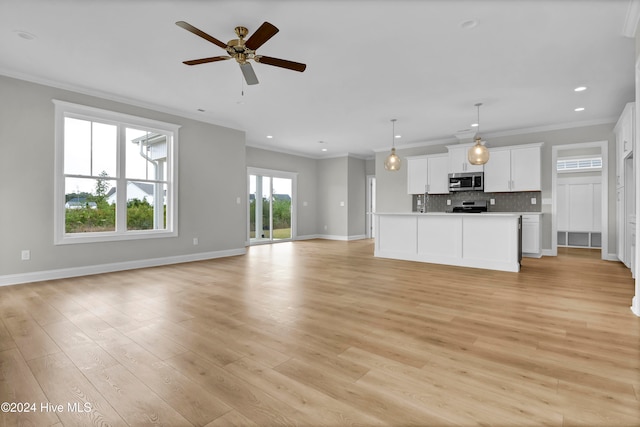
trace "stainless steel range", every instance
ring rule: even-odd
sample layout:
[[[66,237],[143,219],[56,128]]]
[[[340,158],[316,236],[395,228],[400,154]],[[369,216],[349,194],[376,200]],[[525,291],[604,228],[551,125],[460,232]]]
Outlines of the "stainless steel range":
[[[455,202],[447,212],[452,213],[480,213],[488,211],[487,204],[487,200],[476,200],[474,201],[463,201]]]

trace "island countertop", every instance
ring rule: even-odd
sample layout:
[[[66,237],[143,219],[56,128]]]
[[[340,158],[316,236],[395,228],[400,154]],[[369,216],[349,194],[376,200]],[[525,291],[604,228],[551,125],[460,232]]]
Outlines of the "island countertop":
[[[521,213],[496,212],[480,213],[415,212],[409,213],[376,213],[375,256],[380,257],[488,269],[516,272],[520,271],[521,247]]]

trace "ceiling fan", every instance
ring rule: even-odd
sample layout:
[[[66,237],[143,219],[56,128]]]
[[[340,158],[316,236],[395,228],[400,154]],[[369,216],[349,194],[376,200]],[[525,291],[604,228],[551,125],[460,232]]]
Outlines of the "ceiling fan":
[[[306,69],[306,64],[291,61],[262,55],[257,55],[255,51],[279,31],[278,28],[268,22],[264,22],[245,42],[244,38],[250,33],[247,28],[241,26],[235,27],[235,32],[238,38],[231,40],[226,44],[184,21],[179,21],[175,24],[227,51],[228,56],[217,56],[186,61],[182,62],[187,65],[195,65],[226,60],[234,58],[239,64],[247,84],[252,85],[259,83],[255,73],[251,65],[247,60],[252,60],[256,62],[292,70],[302,72]]]

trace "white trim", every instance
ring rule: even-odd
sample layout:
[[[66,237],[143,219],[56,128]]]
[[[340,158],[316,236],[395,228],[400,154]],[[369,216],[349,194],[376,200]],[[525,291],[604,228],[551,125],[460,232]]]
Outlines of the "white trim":
[[[54,202],[53,212],[54,220],[54,244],[58,245],[133,240],[178,236],[178,159],[179,131],[181,125],[170,123],[60,100],[51,99],[55,106],[55,131]],[[167,229],[145,230],[126,230],[126,223],[122,209],[117,209],[116,224],[125,224],[124,228],[111,232],[66,234],[65,229],[65,210],[63,201],[65,196],[64,163],[64,117],[71,117],[87,120],[111,123],[120,127],[118,142],[122,139],[124,132],[123,126],[128,126],[145,129],[164,134],[171,134],[172,140],[168,150],[167,177]],[[124,202],[125,192],[119,192],[119,206],[127,206]],[[117,155],[121,157],[125,154],[118,144]],[[123,181],[127,179],[120,170],[117,174]],[[118,165],[123,165],[122,159],[118,159]]]
[[[251,193],[250,186],[250,175],[265,176],[272,178],[277,178],[290,179],[292,184],[291,191],[291,237],[287,239],[271,239],[264,241],[251,241],[250,234],[250,209],[251,205],[247,201],[247,208],[246,239],[248,246],[262,244],[274,243],[297,240],[297,188],[298,172],[292,172],[247,166],[246,179],[247,187],[246,200],[248,201]]]
[[[633,119],[635,131],[635,135],[632,144],[632,151],[635,152],[634,160],[635,182],[635,202],[636,224],[640,218],[640,155],[638,155],[638,147],[640,147],[640,133],[638,130],[638,124],[640,124],[640,108],[635,108],[635,116]],[[631,312],[640,318],[640,274],[638,274],[640,263],[640,258],[639,251],[636,251],[635,255],[633,272],[635,272],[634,289],[634,296],[631,303]],[[635,96],[637,100],[640,95],[640,58],[637,57],[635,67]],[[640,243],[640,233],[636,233],[635,247],[638,248]],[[637,1],[632,2],[637,4]]]
[[[620,262],[620,261],[617,256],[617,254],[613,253],[608,253],[606,259],[607,261],[611,261]]]
[[[609,227],[608,210],[609,206],[608,187],[608,145],[608,141],[597,141],[591,142],[558,145],[552,146],[552,165],[551,170],[552,176],[551,185],[552,195],[551,218],[552,222],[551,251],[551,256],[557,256],[557,198],[558,172],[556,167],[558,156],[558,151],[565,150],[598,147],[600,148],[602,159],[601,180],[601,198],[602,202],[601,213],[601,257],[603,260],[608,259],[608,247]]]
[[[312,234],[314,235],[309,235],[297,236],[294,240],[298,241],[301,240],[308,240],[319,239],[320,237],[320,235],[316,234]]]
[[[487,146],[491,147],[490,139],[499,137],[525,135],[527,134],[544,132],[584,127],[608,124],[615,124],[618,118],[607,118],[595,120],[548,125],[527,128],[499,131],[488,133],[483,133],[483,140],[487,140]],[[430,140],[408,144],[396,145],[397,150],[412,148],[417,148],[436,145],[445,145],[450,144],[451,146],[469,144],[465,143],[460,144],[456,138],[443,138],[445,139]],[[376,153],[389,151],[389,146],[382,148],[375,148],[372,150]],[[496,146],[494,149],[500,148]]]
[[[8,275],[0,276],[0,286],[3,286],[67,278],[98,274],[144,268],[168,265],[226,257],[242,255],[246,254],[246,248],[238,248],[226,250],[207,252],[193,254],[122,262],[69,268]]]
[[[360,240],[367,239],[366,235],[351,235],[347,236],[341,235],[334,235],[320,234],[316,237],[320,239],[332,240],[345,241]]]
[[[622,34],[626,37],[631,38],[635,38],[639,20],[640,20],[640,0],[631,0],[628,7],[623,26]]]

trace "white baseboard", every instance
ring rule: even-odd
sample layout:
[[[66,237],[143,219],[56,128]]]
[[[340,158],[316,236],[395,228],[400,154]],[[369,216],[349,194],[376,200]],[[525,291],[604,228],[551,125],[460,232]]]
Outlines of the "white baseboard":
[[[11,285],[66,278],[120,271],[142,268],[205,260],[246,254],[246,248],[240,248],[227,250],[159,258],[86,266],[52,270],[6,275],[0,276],[0,286]]]
[[[366,235],[353,235],[349,236],[337,235],[330,235],[320,234],[315,237],[315,238],[331,240],[346,241],[357,240],[366,239]]]
[[[633,297],[632,301],[631,310],[636,316],[640,317],[640,296],[637,295]]]
[[[321,238],[320,235],[316,234],[312,234],[314,235],[310,235],[296,236],[295,240],[309,240]]]

